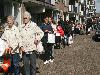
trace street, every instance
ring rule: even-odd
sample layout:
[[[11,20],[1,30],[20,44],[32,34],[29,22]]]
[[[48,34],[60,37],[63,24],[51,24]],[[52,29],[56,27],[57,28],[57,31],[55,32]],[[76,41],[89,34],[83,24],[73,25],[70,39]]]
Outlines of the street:
[[[66,48],[62,49],[55,49],[54,52],[54,58],[55,58],[53,63],[51,63],[44,65],[42,60],[38,59],[37,60],[38,63],[37,64],[38,69],[39,67],[37,75],[100,75],[100,42],[96,42],[93,40],[92,39],[92,38],[94,34],[93,32],[91,35],[79,35],[75,36],[74,40],[74,44],[73,42],[72,46],[68,47],[68,45]]]
[[[8,70],[9,75],[100,75],[100,40],[94,40],[94,34],[100,35],[100,27],[99,29],[100,23],[100,8],[99,10],[100,4],[100,0],[0,0],[0,35],[5,42],[6,40],[7,46],[7,48],[2,49],[7,51],[4,52],[10,53],[11,59],[13,58],[14,59],[10,61],[12,66],[13,64],[14,68],[11,67],[12,72]],[[68,38],[68,45],[70,45],[62,49],[54,49],[52,53],[52,48],[51,39],[48,43],[49,34],[56,34],[56,36],[60,36],[60,40],[59,37],[53,40],[55,44],[55,41],[58,46],[59,44],[58,41],[62,41],[62,38],[66,38],[63,36],[65,35],[70,38]],[[36,52],[38,53],[42,51],[43,50],[45,50],[44,57],[45,57],[44,59],[42,55],[36,54]],[[17,51],[22,53],[20,54],[21,58],[19,62],[19,58]],[[74,38],[74,39],[69,35],[72,35],[73,37],[73,33],[77,34]],[[48,59],[50,61],[51,59],[51,63],[48,63]],[[52,63],[53,55],[54,56],[54,60]],[[6,69],[10,68],[9,65]],[[73,44],[71,44],[71,41],[73,41]],[[1,73],[0,75],[2,75],[5,73]],[[3,31],[5,33],[2,35]],[[43,58],[44,60],[46,62],[43,62]],[[94,33],[93,29],[94,30],[96,31]],[[4,64],[4,66],[7,65],[7,64]],[[4,43],[4,47],[6,47]],[[63,47],[65,46],[59,45]],[[53,37],[49,38],[52,39]]]

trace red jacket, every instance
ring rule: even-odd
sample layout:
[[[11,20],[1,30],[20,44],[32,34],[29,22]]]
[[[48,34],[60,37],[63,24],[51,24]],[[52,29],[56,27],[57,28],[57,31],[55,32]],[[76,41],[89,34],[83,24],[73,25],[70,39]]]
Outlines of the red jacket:
[[[64,31],[61,26],[57,26],[57,32],[60,33],[60,36],[64,36]]]

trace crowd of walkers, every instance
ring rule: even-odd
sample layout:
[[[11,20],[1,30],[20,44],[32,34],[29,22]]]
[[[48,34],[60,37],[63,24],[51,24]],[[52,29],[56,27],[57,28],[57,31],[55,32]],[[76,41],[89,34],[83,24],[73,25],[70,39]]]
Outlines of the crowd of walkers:
[[[73,39],[77,34],[81,35],[85,34],[84,30],[85,31],[86,30],[86,34],[90,34],[91,27],[90,24],[91,21],[88,22],[89,25],[87,27],[85,24],[75,23],[72,21],[63,21],[62,17],[61,19],[60,17],[58,23],[55,22],[52,17],[45,16],[43,20],[44,20],[42,24],[41,25],[37,25],[37,24],[31,21],[31,15],[30,13],[26,11],[23,15],[23,23],[20,28],[20,31],[19,28],[14,23],[14,18],[12,16],[8,16],[7,19],[7,26],[6,26],[4,31],[1,37],[1,38],[6,44],[6,50],[3,56],[9,54],[9,57],[11,64],[6,72],[4,71],[5,72],[4,75],[8,75],[9,72],[14,73],[14,75],[20,75],[20,64],[19,66],[20,59],[22,59],[24,68],[24,75],[36,75],[36,54],[41,54],[42,52],[43,60],[44,64],[53,63],[54,60],[53,51],[54,48],[65,48],[67,46],[71,46],[72,42],[73,44]],[[3,69],[2,70],[3,72]]]

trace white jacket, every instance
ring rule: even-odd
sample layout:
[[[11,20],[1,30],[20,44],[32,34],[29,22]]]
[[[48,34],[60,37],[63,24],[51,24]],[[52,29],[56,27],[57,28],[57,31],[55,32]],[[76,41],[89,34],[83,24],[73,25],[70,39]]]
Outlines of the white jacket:
[[[4,41],[5,39],[5,42],[9,45],[7,46],[12,47],[14,53],[15,52],[19,53],[19,47],[23,46],[22,45],[22,43],[20,35],[18,28],[14,25],[13,25],[11,29],[7,26],[4,31],[4,32],[1,37]]]
[[[26,26],[25,24],[22,25],[20,33],[21,33],[22,45],[24,48],[26,53],[27,52],[31,51],[36,50],[36,45],[34,43],[35,38],[36,39],[40,41],[41,39],[44,35],[43,31],[36,25],[37,24],[33,22],[29,22]],[[36,36],[34,35],[39,34],[39,36],[37,39]]]

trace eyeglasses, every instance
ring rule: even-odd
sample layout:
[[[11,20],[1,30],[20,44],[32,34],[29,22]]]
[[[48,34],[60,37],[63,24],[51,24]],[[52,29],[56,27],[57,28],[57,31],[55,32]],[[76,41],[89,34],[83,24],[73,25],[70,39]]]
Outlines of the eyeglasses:
[[[47,20],[49,19],[44,19]]]
[[[28,18],[24,18],[22,19],[26,19]]]

